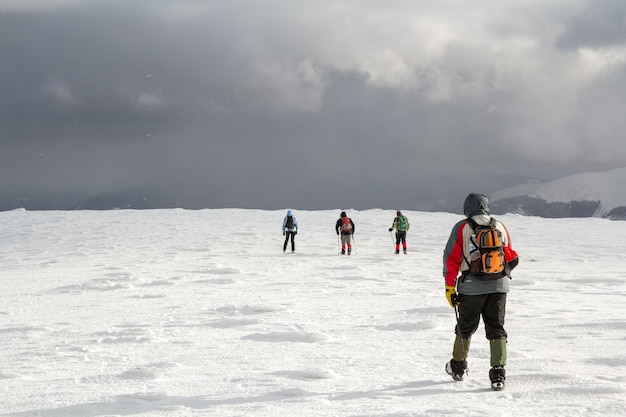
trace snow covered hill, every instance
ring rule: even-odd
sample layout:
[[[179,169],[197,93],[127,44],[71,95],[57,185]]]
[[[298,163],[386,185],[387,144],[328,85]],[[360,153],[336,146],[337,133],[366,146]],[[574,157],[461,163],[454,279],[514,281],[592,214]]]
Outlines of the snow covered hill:
[[[602,217],[617,220],[626,220],[626,167],[604,172],[594,173],[583,173],[570,176],[544,183],[538,182],[531,182],[513,187],[497,192],[490,196],[493,213],[514,213],[553,218],[558,217]]]

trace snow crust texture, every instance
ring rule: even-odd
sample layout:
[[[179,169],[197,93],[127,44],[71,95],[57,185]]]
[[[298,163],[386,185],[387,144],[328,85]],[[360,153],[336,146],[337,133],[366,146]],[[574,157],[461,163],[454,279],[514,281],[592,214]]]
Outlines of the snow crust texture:
[[[597,219],[546,219],[513,215],[498,216],[508,227],[521,260],[512,277],[507,314],[508,347],[507,386],[503,392],[491,392],[488,376],[489,353],[482,323],[473,339],[469,360],[470,373],[463,382],[453,382],[443,369],[451,354],[455,318],[445,299],[441,265],[443,248],[458,215],[404,211],[411,223],[407,255],[396,255],[388,231],[396,211],[347,211],[356,224],[356,242],[352,257],[338,255],[338,241],[333,229],[340,211],[294,211],[300,224],[295,253],[282,254],[281,224],[285,211],[229,210],[186,210],[37,212],[17,211],[0,213],[0,272],[3,290],[0,300],[0,416],[26,417],[111,416],[523,416],[622,416],[626,407],[626,306],[626,223]]]

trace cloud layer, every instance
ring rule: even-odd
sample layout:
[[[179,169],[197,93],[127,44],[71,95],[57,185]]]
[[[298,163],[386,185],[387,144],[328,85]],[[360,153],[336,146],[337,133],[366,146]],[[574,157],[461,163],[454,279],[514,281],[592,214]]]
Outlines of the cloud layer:
[[[437,199],[461,199],[469,191],[491,192],[529,178],[549,179],[578,172],[626,166],[626,154],[621,152],[626,98],[626,5],[620,1],[511,1],[494,6],[494,2],[430,1],[350,1],[319,4],[301,1],[130,1],[39,1],[25,2],[0,1],[0,54],[6,58],[0,70],[0,193],[72,192],[90,194],[123,190],[150,190],[193,201],[199,206],[293,207],[314,208],[349,207],[425,207]]]

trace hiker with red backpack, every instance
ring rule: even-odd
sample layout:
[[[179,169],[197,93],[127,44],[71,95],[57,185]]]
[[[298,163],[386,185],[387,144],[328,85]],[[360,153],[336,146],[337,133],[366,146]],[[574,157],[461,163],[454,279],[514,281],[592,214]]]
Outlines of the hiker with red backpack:
[[[446,365],[446,372],[456,380],[462,380],[467,370],[467,359],[472,335],[476,332],[481,316],[485,327],[486,337],[489,341],[491,368],[489,372],[492,389],[499,390],[504,388],[506,362],[507,358],[507,333],[504,328],[506,300],[509,289],[510,272],[519,262],[518,254],[512,249],[510,236],[504,224],[490,216],[489,199],[483,194],[471,193],[466,198],[463,206],[465,218],[454,225],[444,251],[443,262],[443,273],[445,281],[445,295],[450,306],[454,308],[457,322],[455,330],[456,335],[453,347],[452,358]]]
[[[402,242],[403,252],[405,254],[407,254],[407,249],[406,236],[410,226],[409,222],[407,217],[402,215],[401,211],[398,210],[395,217],[393,222],[392,227],[389,228],[389,233],[396,229],[395,254],[399,254],[400,244]]]
[[[352,250],[352,236],[355,230],[355,227],[353,222],[347,215],[345,211],[342,211],[339,218],[336,223],[335,229],[338,236],[341,235],[341,253],[342,255],[346,254],[346,245],[347,247],[347,254],[350,255]]]
[[[294,240],[298,230],[298,224],[296,219],[293,214],[292,210],[288,210],[287,214],[284,218],[282,226],[282,231],[285,238],[283,246],[283,253],[286,252],[287,246],[289,241],[291,241],[291,249],[292,253],[295,252],[295,244]]]

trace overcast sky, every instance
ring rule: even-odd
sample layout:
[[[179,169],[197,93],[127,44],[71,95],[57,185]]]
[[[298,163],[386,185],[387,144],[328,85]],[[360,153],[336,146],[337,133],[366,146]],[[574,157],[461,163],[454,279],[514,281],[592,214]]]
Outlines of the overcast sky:
[[[625,166],[624,135],[626,124],[626,3],[622,0],[511,0],[504,2],[481,0],[315,1],[293,0],[0,0],[0,195],[37,195],[41,192],[95,194],[128,190],[151,190],[209,207],[304,208],[420,208],[447,197],[461,202],[470,190],[488,193],[532,178],[546,180],[581,172],[605,170]]]

